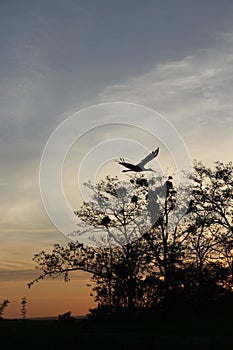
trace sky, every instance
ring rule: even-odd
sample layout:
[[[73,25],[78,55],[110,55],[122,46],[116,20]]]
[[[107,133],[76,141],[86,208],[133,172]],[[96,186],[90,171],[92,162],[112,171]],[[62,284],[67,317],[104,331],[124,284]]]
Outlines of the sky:
[[[178,132],[186,145],[191,159],[198,159],[209,165],[218,160],[228,162],[232,160],[233,108],[232,94],[233,90],[233,2],[229,0],[147,0],[143,1],[135,0],[91,0],[30,0],[13,1],[1,0],[0,5],[0,159],[1,163],[0,178],[0,243],[0,299],[8,298],[12,301],[5,313],[5,317],[18,317],[21,297],[28,296],[28,316],[53,316],[71,309],[73,314],[84,315],[94,304],[89,294],[91,289],[86,286],[90,276],[84,273],[74,274],[72,282],[66,284],[61,281],[44,281],[28,290],[26,285],[38,272],[34,271],[33,255],[43,249],[48,251],[54,243],[66,244],[70,241],[51,221],[43,205],[40,193],[39,178],[40,162],[45,145],[56,128],[70,116],[79,111],[101,103],[118,102],[134,103],[155,110],[166,118]],[[88,130],[70,151],[64,177],[68,179],[67,193],[73,193],[74,180],[69,178],[72,160],[76,156],[77,167],[81,161],[98,143],[114,139],[120,133],[126,139],[137,134],[131,130],[124,133],[120,126],[116,131],[103,127],[95,131]],[[85,112],[79,122],[80,131],[85,125]],[[69,199],[74,207],[79,202]],[[145,147],[151,147],[149,140]]]

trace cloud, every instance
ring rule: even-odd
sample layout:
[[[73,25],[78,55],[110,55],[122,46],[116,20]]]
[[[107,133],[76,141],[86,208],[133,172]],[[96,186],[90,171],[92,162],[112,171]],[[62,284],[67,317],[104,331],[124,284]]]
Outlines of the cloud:
[[[233,82],[233,33],[229,32],[220,36],[217,47],[199,50],[191,55],[187,56],[175,61],[171,60],[161,64],[157,64],[145,74],[127,80],[122,83],[106,87],[99,95],[101,101],[105,102],[110,101],[121,101],[138,103],[153,108],[170,120],[176,127],[182,135],[191,152],[193,157],[210,161],[216,161],[217,157],[227,161],[231,159],[231,154],[228,148],[232,136],[233,128],[233,102],[232,98]],[[210,139],[219,144],[217,154],[210,141]]]
[[[42,231],[35,232],[29,226],[28,230],[23,230],[22,232],[20,228],[15,227],[14,231],[9,229],[4,231],[4,227],[0,232],[1,250],[0,256],[1,264],[1,270],[19,270],[30,269],[34,267],[34,264],[32,260],[34,254],[44,249],[52,249],[55,242],[59,241],[60,244],[65,244],[68,242],[60,234],[60,236],[55,232],[46,232],[46,230]]]
[[[38,271],[32,270],[0,270],[0,278],[1,282],[12,281],[16,282],[17,281],[28,281],[37,277],[38,277],[39,273]]]
[[[13,282],[22,281],[27,282],[32,281],[32,280],[37,278],[40,274],[40,270],[36,270],[28,269],[29,270],[24,269],[20,270],[21,269],[15,270],[8,270],[0,269],[0,281],[3,282],[8,282],[12,281]],[[72,271],[71,274],[72,280],[86,281],[90,279],[90,274],[86,272],[82,271]],[[48,279],[52,280],[57,281],[57,279],[61,280],[64,278],[61,276],[55,279],[50,278]]]

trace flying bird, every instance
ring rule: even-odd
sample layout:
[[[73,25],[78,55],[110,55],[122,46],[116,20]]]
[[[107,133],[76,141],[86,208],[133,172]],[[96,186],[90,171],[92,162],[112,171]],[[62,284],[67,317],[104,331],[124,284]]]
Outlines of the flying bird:
[[[154,171],[153,169],[149,168],[145,168],[144,165],[151,161],[153,159],[158,155],[159,151],[159,146],[157,149],[153,151],[143,159],[137,164],[136,165],[129,163],[125,162],[123,158],[120,158],[120,162],[117,163],[127,168],[127,169],[121,171],[123,172],[127,172],[132,171],[136,172],[149,171]]]

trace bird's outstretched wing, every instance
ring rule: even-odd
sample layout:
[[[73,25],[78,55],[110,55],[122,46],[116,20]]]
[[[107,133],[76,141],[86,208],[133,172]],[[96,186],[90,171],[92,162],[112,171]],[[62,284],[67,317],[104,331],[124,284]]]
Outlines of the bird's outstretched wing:
[[[119,162],[117,163],[129,169],[133,170],[135,166],[133,164],[125,162]]]
[[[153,159],[158,155],[159,151],[159,147],[154,151],[153,151],[143,159],[137,164],[139,167],[143,166],[147,163]]]

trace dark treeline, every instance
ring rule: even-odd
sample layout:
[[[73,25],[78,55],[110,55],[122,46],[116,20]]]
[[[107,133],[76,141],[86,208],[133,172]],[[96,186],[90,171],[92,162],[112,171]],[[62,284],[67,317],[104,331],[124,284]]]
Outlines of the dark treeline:
[[[80,222],[76,237],[85,233],[93,243],[94,246],[71,242],[65,247],[56,244],[51,252],[42,251],[33,257],[42,274],[28,286],[48,276],[52,277],[63,274],[65,281],[69,281],[69,271],[82,270],[92,273],[92,294],[98,306],[89,313],[94,317],[119,317],[123,315],[134,317],[169,314],[208,315],[231,314],[233,310],[233,202],[233,168],[232,163],[225,164],[218,162],[211,168],[207,167],[200,162],[194,162],[192,174],[187,174],[187,184],[183,184],[183,188],[176,188],[170,175],[166,181],[159,177],[147,179],[140,175],[130,176],[128,182],[120,182],[117,177],[113,178],[108,177],[95,186],[85,184],[94,193],[90,202],[84,202],[80,209],[75,212]]]

